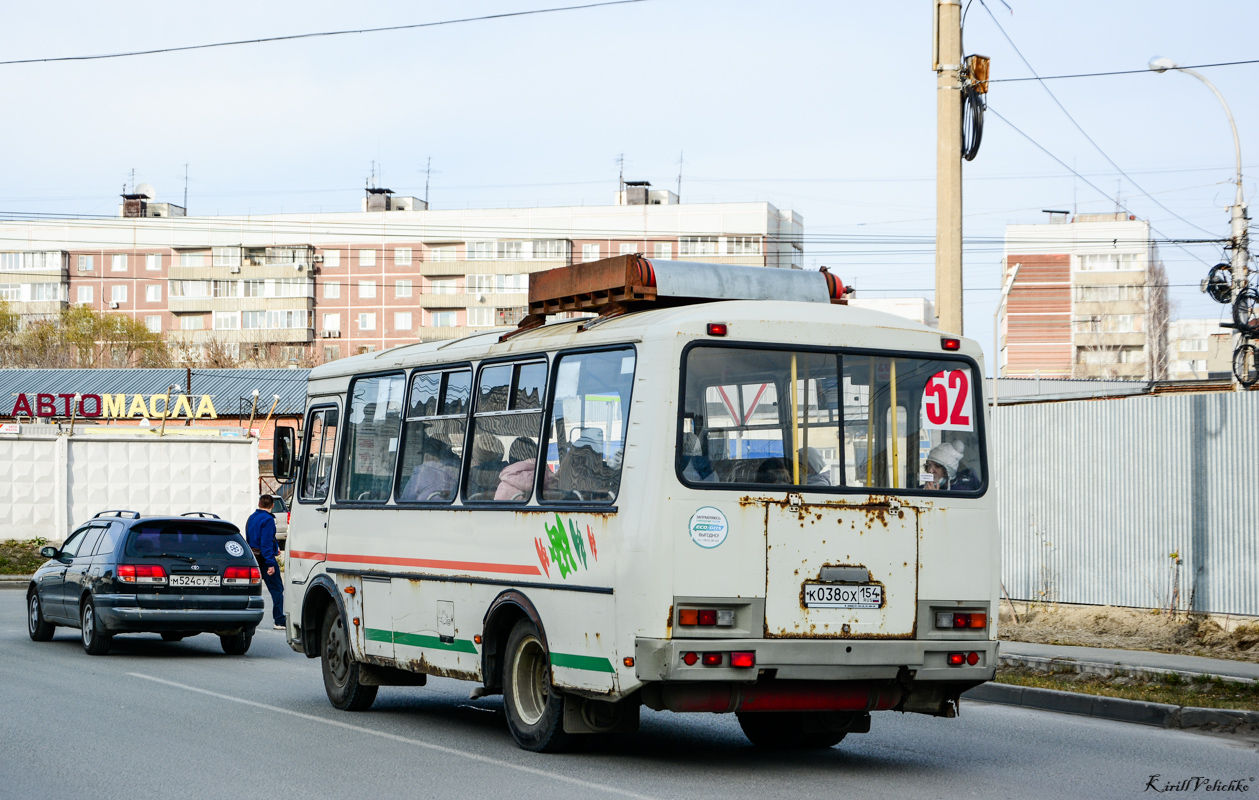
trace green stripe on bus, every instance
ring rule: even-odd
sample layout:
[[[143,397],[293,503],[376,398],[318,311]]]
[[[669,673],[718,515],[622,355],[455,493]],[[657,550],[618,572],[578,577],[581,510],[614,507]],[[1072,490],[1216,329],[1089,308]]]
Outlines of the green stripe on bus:
[[[609,673],[616,673],[612,663],[606,658],[552,652],[550,656],[553,666]]]
[[[368,641],[389,642],[400,645],[464,653],[477,654],[476,650],[471,640],[456,640],[452,642],[443,642],[439,637],[426,635],[406,633],[380,629],[366,628],[365,635]]]
[[[436,636],[395,632],[394,637],[395,644],[416,647],[474,654],[478,653],[471,640],[456,640],[452,642],[444,642]]]

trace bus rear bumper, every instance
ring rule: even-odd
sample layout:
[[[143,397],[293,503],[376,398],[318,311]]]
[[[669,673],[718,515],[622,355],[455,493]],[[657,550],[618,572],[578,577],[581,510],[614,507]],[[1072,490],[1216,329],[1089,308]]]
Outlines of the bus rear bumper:
[[[849,681],[908,679],[915,682],[979,683],[993,679],[998,659],[998,642],[989,640],[736,639],[635,639],[634,667],[637,679],[643,682],[672,681],[723,681],[750,682],[769,677],[785,680]],[[752,667],[732,667],[731,653],[754,653]],[[720,663],[705,666],[704,654],[720,654]],[[951,665],[949,657],[961,654],[961,665]],[[693,664],[685,663],[690,652],[696,655]]]

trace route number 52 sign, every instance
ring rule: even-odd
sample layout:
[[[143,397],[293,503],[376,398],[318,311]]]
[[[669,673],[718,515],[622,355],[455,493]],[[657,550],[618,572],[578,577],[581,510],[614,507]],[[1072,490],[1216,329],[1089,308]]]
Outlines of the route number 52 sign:
[[[969,368],[938,372],[928,380],[924,387],[922,425],[924,429],[974,431],[974,416],[971,377]]]

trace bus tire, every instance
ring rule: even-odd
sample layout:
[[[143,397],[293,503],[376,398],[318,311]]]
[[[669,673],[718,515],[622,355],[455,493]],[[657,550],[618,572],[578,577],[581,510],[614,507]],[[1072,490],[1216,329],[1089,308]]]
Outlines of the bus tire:
[[[507,640],[503,679],[504,702],[508,726],[515,741],[521,748],[535,752],[557,752],[567,748],[571,738],[563,731],[563,695],[552,685],[549,653],[536,625],[530,619],[521,619],[514,626]]]
[[[360,682],[359,664],[353,659],[343,618],[337,606],[332,603],[325,614],[321,632],[320,643],[322,674],[327,695],[334,708],[347,711],[364,711],[370,708],[377,696],[378,686],[366,686]]]
[[[846,737],[846,732],[820,731],[805,731],[802,712],[740,712],[735,714],[746,737],[756,746],[773,749],[826,749],[838,744]]]

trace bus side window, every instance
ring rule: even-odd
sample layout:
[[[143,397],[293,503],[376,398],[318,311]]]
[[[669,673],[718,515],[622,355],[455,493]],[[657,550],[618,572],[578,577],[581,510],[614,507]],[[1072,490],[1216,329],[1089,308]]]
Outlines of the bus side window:
[[[614,350],[560,356],[546,444],[547,467],[543,474],[542,501],[613,502],[618,495],[636,357],[632,347]]]
[[[346,434],[343,438],[336,481],[338,502],[386,502],[390,495],[404,399],[405,377],[400,374],[356,379],[352,385]]]
[[[547,370],[545,360],[513,364],[492,364],[481,369],[477,387],[469,450],[468,467],[463,490],[463,500],[471,502],[526,502],[531,498],[538,440],[540,436]]]
[[[336,436],[337,412],[335,408],[318,408],[312,410],[307,427],[306,442],[306,456],[301,486],[300,500],[320,503],[326,499],[332,467],[332,461]]]
[[[464,369],[456,371],[415,373],[407,407],[395,497],[398,502],[424,502],[447,503],[453,501],[462,461],[471,387],[471,370]]]

